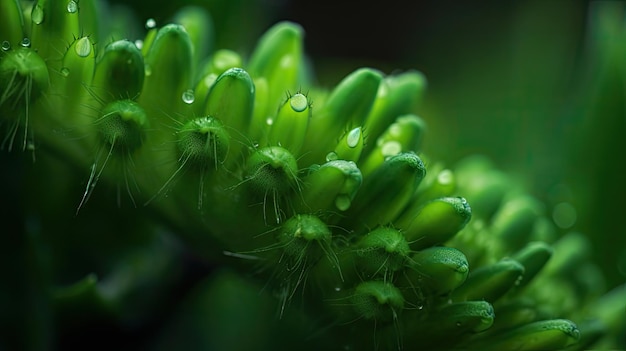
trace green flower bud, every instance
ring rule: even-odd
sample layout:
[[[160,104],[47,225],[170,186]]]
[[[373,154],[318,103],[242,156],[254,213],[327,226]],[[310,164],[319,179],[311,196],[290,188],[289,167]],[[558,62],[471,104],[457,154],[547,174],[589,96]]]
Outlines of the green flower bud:
[[[475,333],[484,331],[491,327],[495,318],[493,306],[487,302],[483,301],[468,301],[456,303],[446,305],[436,312],[434,318],[429,320],[430,323],[435,322],[432,326],[439,326],[443,332],[449,331],[452,333],[447,335],[449,336],[466,332],[470,332]]]
[[[411,258],[411,270],[407,272],[408,278],[411,282],[416,282],[421,289],[436,295],[441,295],[449,293],[464,283],[469,273],[469,264],[464,254],[460,251],[451,247],[442,247],[438,246],[425,249],[415,254]]]
[[[452,292],[452,298],[455,301],[472,300],[484,300],[492,303],[496,301],[521,281],[524,271],[524,267],[518,262],[509,258],[504,258],[498,262],[472,270],[466,282],[457,289]]]
[[[326,254],[329,263],[333,270],[339,270],[339,263],[331,246],[332,234],[326,224],[314,215],[298,214],[284,222],[277,232],[277,243],[274,247],[279,248],[277,261],[275,269],[274,278],[278,280],[278,293],[282,301],[280,315],[284,313],[285,306],[298,289],[307,279],[311,268],[317,265],[321,258]],[[333,273],[326,271],[325,273]]]
[[[1,116],[0,123],[4,123],[9,118],[9,131],[2,141],[1,148],[11,150],[20,126],[24,128],[22,150],[26,150],[29,138],[30,116],[31,105],[37,100],[42,93],[48,89],[50,82],[47,65],[43,59],[33,50],[25,45],[18,48],[0,52],[0,106]],[[25,43],[29,40],[25,38]]]
[[[542,242],[530,242],[525,247],[514,254],[512,258],[524,266],[525,269],[523,278],[517,288],[520,288],[527,285],[542,269],[546,264],[552,255],[553,251],[552,247]]]
[[[311,212],[326,211],[333,211],[336,209],[340,211],[345,211],[349,209],[356,194],[362,183],[362,175],[354,162],[341,160],[334,161],[330,161],[314,169],[303,179],[304,187],[301,194],[302,204],[299,209]]]
[[[14,49],[3,50],[0,54],[0,107],[8,103],[13,110],[18,105],[23,105],[26,98],[30,104],[44,91],[47,90],[50,83],[49,75],[47,66],[44,60],[32,49],[27,46],[21,46]]]
[[[377,91],[375,101],[365,120],[365,128],[371,140],[377,140],[388,127],[397,117],[405,114],[412,113],[424,92],[426,84],[426,80],[420,72],[414,71],[410,71],[399,74],[387,76],[381,82]],[[378,145],[373,143],[368,143],[366,149],[368,152]],[[411,148],[406,151],[416,151]]]
[[[311,243],[316,243],[319,245],[327,245],[330,243],[332,234],[328,227],[318,217],[311,215],[296,215],[288,220],[282,225],[277,237],[281,247],[288,256],[302,258],[303,255],[311,253],[311,249],[317,251],[315,256],[320,256],[324,252],[318,247],[312,246]],[[317,261],[314,257],[312,261]]]
[[[280,100],[288,90],[292,90],[298,87],[301,83],[300,79],[302,60],[302,45],[303,29],[298,25],[291,22],[280,22],[268,30],[260,39],[250,58],[248,66],[249,72],[255,79],[261,77],[265,78],[269,84],[268,107],[272,110],[279,104]]]
[[[24,37],[23,26],[25,25],[19,0],[0,0],[0,33],[2,33],[2,37],[0,37],[0,41],[4,47],[18,46]]]
[[[112,152],[122,155],[132,152],[141,146],[145,137],[145,132],[148,122],[146,114],[142,107],[138,104],[130,100],[117,100],[105,106],[102,111],[102,117],[95,122],[100,136],[102,140]]]
[[[420,143],[425,128],[425,124],[422,119],[414,115],[404,115],[397,118],[395,122],[388,127],[385,131],[376,141],[376,145],[364,161],[361,168],[364,174],[367,175],[373,172],[377,168],[389,157],[394,156],[402,152],[416,152]]]
[[[306,95],[299,92],[289,96],[285,103],[281,105],[275,118],[272,120],[267,141],[271,145],[279,145],[291,151],[294,155],[298,155],[304,140],[311,113],[310,104]]]
[[[384,227],[378,227],[359,239],[355,245],[355,251],[356,259],[355,266],[360,276],[366,279],[371,279],[377,276],[380,276],[389,278],[391,274],[404,268],[409,260],[410,249],[406,240],[401,232],[392,228]]]
[[[374,101],[378,87],[382,78],[382,73],[372,69],[364,68],[355,71],[343,79],[332,92],[321,108],[316,110],[312,117],[303,149],[309,151],[303,156],[307,163],[315,163],[323,160],[327,153],[333,150],[337,140],[346,127],[361,126]]]
[[[239,161],[241,156],[241,151],[244,145],[250,145],[250,140],[247,140],[245,134],[240,133],[245,130],[250,126],[254,103],[255,89],[252,81],[247,72],[239,68],[231,68],[219,76],[211,87],[205,102],[205,114],[209,115],[220,120],[230,132],[232,138],[237,141],[230,144],[230,155],[232,155],[234,161]]]
[[[218,165],[224,162],[228,153],[230,142],[230,136],[219,120],[210,116],[207,116],[194,119],[184,124],[181,129],[177,132],[178,138],[178,150],[181,156],[179,159],[185,166],[203,172],[207,170],[212,166],[216,169]]]
[[[480,349],[485,350],[552,350],[563,349],[576,343],[580,337],[580,333],[577,327],[573,322],[563,319],[556,319],[530,323],[490,338],[480,345]]]
[[[265,211],[266,201],[270,201],[273,208],[276,223],[280,223],[283,213],[280,207],[282,200],[286,199],[288,194],[299,188],[298,169],[297,161],[294,156],[287,150],[283,148],[275,146],[271,146],[255,150],[247,159],[245,169],[245,181],[251,194],[264,201],[264,215]]]
[[[378,281],[366,281],[357,285],[352,296],[350,296],[350,301],[353,309],[357,316],[370,320],[374,320],[389,323],[397,319],[404,307],[404,298],[398,288],[388,282]]]
[[[402,153],[386,160],[372,175],[365,179],[363,186],[355,198],[352,206],[342,222],[348,227],[361,228],[370,228],[391,223],[402,211],[410,200],[415,190],[425,175],[426,171],[421,159],[415,153]]]
[[[143,87],[145,75],[145,70],[144,59],[140,51],[135,44],[127,40],[120,40],[111,43],[105,47],[104,51],[96,64],[95,74],[93,80],[93,85],[98,96],[103,101],[108,102],[121,99],[136,99],[141,93]],[[72,67],[65,66],[71,74]]]
[[[462,338],[469,335],[482,332],[490,328],[494,321],[495,317],[494,309],[492,305],[485,301],[468,301],[446,304],[439,308],[432,310],[424,319],[414,318],[407,320],[407,324],[411,330],[419,331],[407,335],[405,342],[413,345],[418,344],[426,344],[433,348],[439,348],[446,349],[453,345],[459,347],[463,345]]]
[[[404,231],[408,241],[410,242],[413,249],[423,248],[437,244],[445,243],[460,231],[469,221],[471,217],[471,208],[465,199],[460,197],[448,197],[431,201],[419,207],[413,206],[409,207],[394,223],[396,227]]]
[[[175,24],[168,24],[158,30],[145,56],[145,77],[144,86],[139,100],[143,106],[149,106],[155,113],[150,110],[150,115],[158,116],[165,107],[170,108],[166,113],[173,114],[194,101],[193,92],[190,97],[188,92],[192,83],[192,76],[193,46],[188,34],[183,26]],[[170,122],[170,117],[164,119],[164,123]],[[148,43],[144,42],[144,51]],[[182,95],[187,92],[186,98]]]
[[[498,211],[493,218],[492,227],[493,235],[499,237],[502,242],[510,249],[516,249],[521,247],[525,241],[526,243],[530,235],[537,220],[537,217],[541,215],[541,207],[538,201],[528,196],[517,197],[506,202]]]
[[[521,326],[536,321],[541,318],[542,313],[538,309],[538,304],[534,299],[530,298],[521,297],[515,299],[504,301],[498,303],[497,312],[498,315],[493,326],[487,331],[485,336],[488,338],[498,334],[505,330],[507,330]]]

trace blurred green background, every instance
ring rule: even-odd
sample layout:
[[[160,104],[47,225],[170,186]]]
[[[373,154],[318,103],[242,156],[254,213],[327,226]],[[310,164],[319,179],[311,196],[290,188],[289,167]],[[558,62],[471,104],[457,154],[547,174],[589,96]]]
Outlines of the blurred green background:
[[[391,74],[395,70],[418,69],[426,75],[430,84],[420,112],[429,127],[424,146],[425,153],[450,165],[469,154],[485,154],[500,167],[520,177],[530,192],[546,202],[546,213],[561,218],[563,231],[574,230],[589,234],[593,244],[592,251],[607,276],[608,288],[626,281],[626,231],[622,223],[626,193],[626,147],[625,81],[626,77],[626,3],[622,1],[540,0],[434,1],[412,1],[389,0],[379,3],[358,4],[333,0],[303,1],[271,0],[222,0],[166,1],[131,1],[137,16],[143,20],[153,17],[160,23],[183,4],[205,6],[212,13],[216,32],[216,47],[250,52],[256,39],[271,25],[280,20],[290,20],[301,24],[305,31],[305,49],[311,60],[319,85],[330,87],[357,67],[370,66]]]

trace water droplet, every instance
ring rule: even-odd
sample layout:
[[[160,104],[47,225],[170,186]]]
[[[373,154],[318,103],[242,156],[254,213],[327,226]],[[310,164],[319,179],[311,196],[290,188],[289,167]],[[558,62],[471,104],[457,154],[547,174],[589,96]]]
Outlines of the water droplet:
[[[459,327],[463,326],[462,325],[462,323],[460,322],[456,322],[456,326]]]
[[[145,64],[144,71],[145,69],[145,76],[150,76],[152,73],[152,69],[150,65],[149,64]]]
[[[297,93],[290,97],[290,105],[293,110],[297,112],[301,112],[305,110],[308,106],[308,101],[305,95],[304,95],[300,93]]]
[[[556,205],[553,210],[552,216],[555,223],[559,228],[563,229],[567,229],[573,226],[576,222],[577,218],[577,214],[576,210],[574,206],[568,202],[561,202]]]
[[[75,0],[70,0],[67,5],[67,11],[70,13],[76,13],[78,10],[78,5]]]
[[[345,195],[340,195],[336,197],[335,202],[335,206],[341,211],[346,211],[351,205],[351,200],[349,196]]]
[[[143,47],[143,41],[139,39],[136,39],[134,43],[137,48],[141,50]]]
[[[266,124],[269,126],[271,126],[273,124],[273,120],[274,121],[272,117],[268,117],[266,120]]]
[[[78,56],[83,57],[88,57],[91,53],[91,44],[88,38],[89,37],[83,37],[79,39],[78,40],[75,45],[75,51]]]
[[[155,28],[156,26],[156,20],[154,18],[150,18],[146,21],[145,26],[145,28],[149,30]]]
[[[338,286],[333,289],[337,292],[340,292],[342,290],[341,287]]]
[[[424,306],[422,305],[418,305],[418,310],[423,310]]]
[[[26,37],[24,38],[23,38],[20,44],[23,47],[30,47],[31,45],[30,39]]]
[[[70,71],[69,68],[65,67],[63,67],[60,72],[63,77],[65,77],[69,76]]]
[[[10,42],[5,40],[5,41],[2,42],[1,47],[3,51],[7,51],[10,50],[11,46]]]
[[[187,104],[192,104],[195,100],[195,98],[194,91],[190,89],[183,92],[182,97],[183,102],[184,102]]]
[[[338,156],[333,150],[326,155],[326,161],[328,162],[333,161],[338,159]]]
[[[347,139],[347,143],[350,148],[356,148],[359,143],[361,135],[361,129],[362,128],[358,127],[351,130],[348,134]]]
[[[44,19],[44,13],[43,8],[38,3],[33,9],[31,13],[31,18],[32,22],[38,25],[42,23]]]

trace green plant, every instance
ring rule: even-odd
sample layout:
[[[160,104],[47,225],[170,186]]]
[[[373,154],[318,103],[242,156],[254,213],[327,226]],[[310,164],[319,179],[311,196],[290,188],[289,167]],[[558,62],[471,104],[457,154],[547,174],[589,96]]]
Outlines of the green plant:
[[[264,34],[248,59],[231,50],[209,51],[210,15],[197,8],[184,8],[162,27],[148,20],[143,40],[127,41],[129,22],[117,28],[99,27],[101,3],[85,0],[24,2],[1,0],[0,106],[5,134],[2,148],[29,152],[35,162],[25,163],[24,223],[14,255],[28,263],[22,270],[35,281],[24,286],[38,306],[31,321],[14,326],[9,318],[2,321],[7,330],[17,330],[18,339],[6,338],[5,347],[24,344],[33,349],[72,344],[73,328],[89,332],[88,322],[122,329],[159,331],[136,345],[143,348],[267,349],[276,347],[367,349],[584,349],[592,345],[615,345],[626,297],[623,286],[605,295],[600,274],[587,255],[586,237],[572,232],[562,237],[547,218],[540,202],[527,194],[522,186],[481,157],[470,158],[452,169],[419,153],[425,124],[414,112],[427,82],[417,70],[389,75],[368,67],[354,71],[330,91],[314,85],[304,59],[301,27],[291,22],[280,22]],[[161,311],[166,302],[178,308],[176,289],[197,263],[209,277],[186,295],[178,313]],[[22,314],[6,300],[10,316]],[[236,334],[243,327],[246,337]]]

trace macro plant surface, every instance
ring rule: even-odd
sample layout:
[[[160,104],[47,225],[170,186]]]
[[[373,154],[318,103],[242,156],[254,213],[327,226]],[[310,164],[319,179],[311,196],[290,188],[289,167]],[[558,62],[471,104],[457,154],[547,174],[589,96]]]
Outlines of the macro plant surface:
[[[14,234],[24,236],[25,271],[36,279],[33,320],[13,327],[7,318],[2,324],[17,334],[0,341],[0,348],[24,345],[36,350],[71,345],[77,330],[92,336],[101,325],[150,334],[130,344],[151,349],[262,349],[296,347],[303,349],[388,349],[575,350],[616,345],[626,303],[626,288],[603,291],[601,273],[589,259],[587,239],[580,233],[560,233],[545,214],[544,206],[513,179],[477,155],[452,167],[419,152],[426,124],[415,113],[427,83],[417,70],[387,74],[371,68],[359,68],[330,90],[316,85],[303,53],[303,28],[292,22],[280,22],[264,33],[248,57],[227,49],[211,50],[211,17],[200,8],[184,7],[163,26],[148,19],[142,39],[129,37],[134,22],[106,24],[107,4],[93,1],[34,1],[1,0],[0,107],[4,150],[31,156],[25,164],[24,228]],[[197,265],[205,267],[207,278],[192,276]],[[190,281],[199,282],[182,293],[176,288]]]

